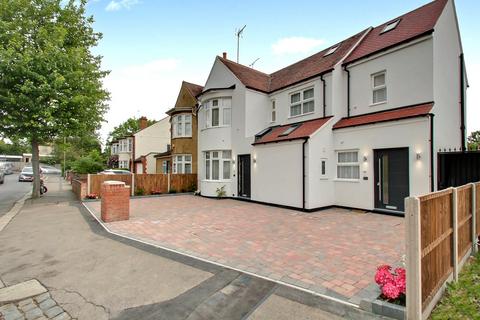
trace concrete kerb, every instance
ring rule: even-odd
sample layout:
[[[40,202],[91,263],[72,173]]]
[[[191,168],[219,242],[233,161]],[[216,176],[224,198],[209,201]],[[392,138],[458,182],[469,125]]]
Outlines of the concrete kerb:
[[[155,247],[162,250],[187,257],[223,268],[232,270],[275,283],[286,288],[290,288],[314,296],[323,300],[326,305],[328,305],[328,311],[342,315],[352,315],[352,313],[364,316],[366,311],[362,309],[359,305],[330,296],[326,295],[304,288],[297,286],[278,280],[273,279],[223,264],[186,253],[166,247],[151,243],[142,240],[127,236],[111,231],[90,209],[86,204],[82,202],[82,205],[87,211],[107,233],[117,236],[117,237],[127,239],[131,241],[141,243],[144,245]],[[368,317],[360,317],[363,319],[371,318],[367,316]],[[339,310],[339,306],[342,312],[337,313]],[[379,316],[377,315],[372,315],[373,316]]]
[[[10,222],[21,210],[26,200],[31,197],[31,192],[27,192],[21,199],[16,201],[14,205],[10,210],[10,211],[0,218],[0,233]]]

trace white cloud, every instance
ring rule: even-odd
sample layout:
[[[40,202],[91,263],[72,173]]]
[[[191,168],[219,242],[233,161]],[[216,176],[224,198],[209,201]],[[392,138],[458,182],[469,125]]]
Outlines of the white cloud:
[[[289,37],[285,38],[282,38],[272,45],[273,54],[277,55],[294,54],[307,53],[320,46],[326,43],[323,39],[319,39],[302,37]]]
[[[150,119],[160,120],[166,116],[165,112],[174,106],[180,87],[182,80],[183,80],[203,85],[208,74],[210,65],[200,69],[195,65],[186,65],[177,59],[159,59],[142,64],[125,66],[118,69],[113,69],[109,75],[105,78],[104,83],[105,88],[111,93],[111,99],[109,103],[110,109],[106,116],[107,121],[103,126],[101,130],[101,136],[105,139],[110,131],[115,127],[130,117],[134,116],[136,117],[145,116]]]
[[[123,9],[129,9],[135,5],[139,3],[139,0],[111,0],[110,2],[105,9],[108,11],[117,11]]]

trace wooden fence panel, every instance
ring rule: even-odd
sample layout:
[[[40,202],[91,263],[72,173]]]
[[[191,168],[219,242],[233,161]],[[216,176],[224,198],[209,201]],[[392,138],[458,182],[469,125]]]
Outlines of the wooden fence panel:
[[[131,174],[121,175],[107,175],[97,174],[93,174],[91,175],[90,176],[90,193],[92,193],[96,194],[101,197],[101,186],[103,182],[108,181],[121,181],[125,182],[126,185],[131,186],[132,184],[132,176]]]
[[[420,197],[420,215],[421,241],[420,245],[421,251],[421,298],[423,310],[427,304],[428,305],[438,290],[453,271],[453,230],[452,207],[453,193],[451,189]]]
[[[170,189],[174,190],[177,192],[191,192],[196,190],[197,184],[197,175],[195,174],[171,174],[170,187]]]
[[[475,186],[477,187],[475,188],[476,194],[475,198],[476,202],[475,206],[476,212],[476,230],[477,236],[480,236],[480,183],[476,183]]]
[[[460,261],[464,256],[468,250],[472,248],[472,185],[465,185],[457,188],[457,199],[458,207],[457,205],[458,233],[458,260]]]
[[[168,193],[168,174],[135,174],[135,190],[143,189],[145,195],[150,195],[154,191],[162,193]]]

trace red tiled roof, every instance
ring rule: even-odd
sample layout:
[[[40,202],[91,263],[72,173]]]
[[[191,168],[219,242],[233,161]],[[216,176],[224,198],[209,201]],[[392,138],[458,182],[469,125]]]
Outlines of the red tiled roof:
[[[309,137],[331,119],[333,117],[325,117],[312,120],[308,120],[303,122],[294,123],[280,126],[272,127],[271,131],[261,137],[252,144],[254,145],[293,140],[306,138]],[[282,133],[293,125],[298,125],[298,127],[288,135],[282,136]]]
[[[195,84],[184,81],[183,82],[183,83],[189,91],[193,96],[194,97],[195,97],[203,91],[203,86],[202,86]]]
[[[269,93],[283,88],[319,75],[332,69],[342,59],[361,37],[365,30],[343,41],[309,57],[271,74],[267,74],[220,57],[218,58],[229,70],[233,72],[240,81],[247,87],[264,92]],[[338,46],[334,53],[324,56],[329,49]]]
[[[404,119],[423,116],[427,115],[431,110],[433,106],[433,102],[426,103],[412,106],[404,107],[383,111],[346,118],[343,118],[336,123],[333,127],[333,129],[337,129],[371,124],[377,123]]]
[[[434,27],[444,8],[448,0],[436,0],[390,21],[378,26],[369,32],[367,36],[362,41],[345,60],[345,64],[362,58],[383,50],[425,34],[432,32]],[[389,23],[395,21],[401,19],[397,26],[392,30],[382,34],[383,28]]]

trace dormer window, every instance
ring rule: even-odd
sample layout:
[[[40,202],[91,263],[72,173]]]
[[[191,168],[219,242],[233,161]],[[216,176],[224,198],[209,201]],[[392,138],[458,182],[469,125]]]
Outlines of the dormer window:
[[[396,28],[400,21],[400,19],[398,19],[396,20],[386,24],[384,28],[381,33],[381,34],[392,30]]]
[[[338,46],[335,46],[331,48],[324,54],[324,57],[334,53],[338,48]]]

